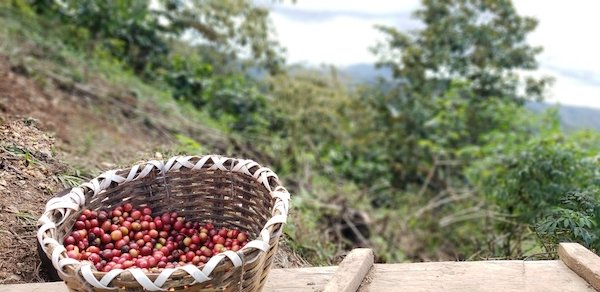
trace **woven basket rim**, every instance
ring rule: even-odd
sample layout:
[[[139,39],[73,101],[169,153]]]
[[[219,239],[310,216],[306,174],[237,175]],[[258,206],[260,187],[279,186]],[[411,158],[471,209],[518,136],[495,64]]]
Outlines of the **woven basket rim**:
[[[166,161],[152,160],[125,168],[106,171],[95,178],[72,189],[66,195],[50,199],[46,205],[46,210],[39,220],[38,241],[58,272],[61,278],[76,276],[82,281],[94,287],[104,289],[111,289],[110,282],[121,275],[134,279],[144,288],[151,291],[165,290],[160,288],[173,277],[179,277],[188,274],[194,278],[196,283],[200,283],[209,279],[211,274],[216,268],[225,265],[225,268],[236,267],[251,263],[267,252],[270,246],[269,242],[272,237],[279,237],[288,215],[290,194],[279,182],[277,175],[270,169],[262,166],[253,160],[233,158],[216,155],[195,156],[175,156]],[[255,180],[275,199],[270,219],[264,225],[257,239],[251,241],[237,252],[229,251],[213,256],[201,270],[192,264],[172,269],[165,269],[160,273],[145,273],[138,269],[129,268],[124,270],[107,272],[96,271],[91,262],[72,259],[66,256],[66,250],[62,244],[62,238],[57,238],[56,229],[70,217],[86,205],[86,194],[92,193],[91,198],[107,190],[123,184],[143,178],[154,171],[164,174],[172,170],[178,170],[183,168],[191,171],[214,170],[240,173],[251,177]],[[147,277],[158,278],[153,282]]]

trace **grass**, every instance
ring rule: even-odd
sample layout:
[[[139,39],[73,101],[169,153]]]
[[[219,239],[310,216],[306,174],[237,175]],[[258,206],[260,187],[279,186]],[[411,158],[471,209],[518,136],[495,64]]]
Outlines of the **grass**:
[[[86,180],[83,179],[85,178],[78,175],[62,174],[61,175],[57,175],[55,176],[55,180],[59,182],[63,187],[64,188],[72,188],[77,186],[81,184]]]
[[[171,127],[176,129],[183,124],[187,127],[193,127],[205,129],[209,128],[222,133],[228,133],[229,129],[210,117],[208,113],[198,110],[186,103],[178,102],[174,100],[168,87],[160,79],[149,82],[141,79],[113,58],[104,54],[99,50],[89,49],[85,51],[79,48],[68,45],[68,43],[86,42],[75,39],[64,42],[65,28],[54,25],[52,21],[37,18],[33,16],[27,17],[5,4],[0,4],[0,53],[8,56],[10,61],[21,68],[42,87],[48,82],[44,81],[51,75],[60,76],[72,83],[84,83],[99,77],[111,87],[132,93],[141,104],[146,103],[151,104],[156,107],[159,113],[149,113],[139,109],[132,109],[143,119],[147,119],[160,124],[174,125]]]
[[[27,211],[23,212],[19,211],[15,213],[15,217],[17,218],[17,222],[25,226],[35,226],[37,222],[39,216],[36,216]]]
[[[33,214],[29,211],[22,211],[13,206],[9,206],[5,209],[8,213],[12,213],[15,217],[17,219],[17,223],[18,223],[22,226],[36,226],[39,216]]]
[[[0,148],[4,152],[9,154],[14,157],[19,158],[24,160],[26,166],[28,166],[34,164],[41,164],[41,161],[36,159],[31,153],[28,149],[24,149],[16,145],[10,144],[12,145],[0,146]]]

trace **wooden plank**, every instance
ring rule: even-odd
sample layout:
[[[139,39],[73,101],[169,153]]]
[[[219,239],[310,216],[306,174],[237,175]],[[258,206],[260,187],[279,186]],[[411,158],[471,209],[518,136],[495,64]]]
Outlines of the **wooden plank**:
[[[338,267],[332,266],[330,267],[296,268],[297,269],[273,269],[269,274],[263,291],[267,292],[300,291],[321,291],[335,273]],[[37,283],[9,285],[0,285],[0,292],[69,292],[63,282],[53,282],[51,283]]]
[[[546,292],[557,291],[595,291],[590,285],[567,267],[562,261],[493,261],[471,262],[445,262],[402,264],[375,264],[371,283],[362,287],[360,291],[386,292],[393,291],[457,291],[542,291]]]
[[[270,271],[268,278],[263,291],[268,292],[283,292],[288,291],[292,292],[301,291],[322,291],[324,287],[332,277],[337,270],[337,266],[331,266],[329,267],[297,268],[295,269],[274,269]]]
[[[24,284],[4,285],[0,285],[0,292],[59,292],[68,292],[67,286],[62,282],[53,282],[49,283],[36,283]]]
[[[600,291],[600,257],[578,243],[560,243],[558,251],[559,257],[567,266],[590,284],[596,289]]]
[[[362,281],[373,265],[374,261],[374,256],[372,250],[367,248],[359,248],[351,251],[340,264],[330,281],[325,285],[324,292],[356,292]]]
[[[565,291],[595,291],[594,288],[561,261],[495,261],[473,262],[446,262],[399,264],[377,264],[373,266],[370,283],[365,283],[360,291],[388,292],[393,291]],[[338,270],[337,267],[319,267],[315,268],[287,269],[273,269],[270,273],[263,291],[270,292],[297,291],[322,291]],[[13,285],[0,285],[0,292],[67,292],[66,286],[62,282]],[[562,255],[563,261],[566,256]]]

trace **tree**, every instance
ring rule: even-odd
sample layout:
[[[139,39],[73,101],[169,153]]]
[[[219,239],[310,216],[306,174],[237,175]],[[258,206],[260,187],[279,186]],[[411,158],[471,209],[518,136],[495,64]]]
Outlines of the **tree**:
[[[528,117],[522,106],[528,100],[541,99],[550,80],[546,78],[535,79],[521,77],[521,72],[533,70],[537,67],[536,57],[542,49],[526,44],[527,35],[535,29],[537,22],[532,18],[520,16],[509,0],[422,0],[422,7],[413,15],[424,24],[420,29],[407,33],[388,27],[379,26],[387,40],[373,48],[379,59],[378,65],[390,68],[394,74],[392,80],[384,82],[371,91],[369,100],[372,109],[377,112],[376,128],[385,134],[372,144],[374,149],[383,148],[381,162],[386,160],[390,191],[377,193],[372,204],[396,211],[404,206],[417,206],[415,214],[408,212],[405,230],[427,230],[427,234],[413,233],[415,240],[442,253],[442,246],[454,257],[467,258],[473,255],[496,255],[487,247],[486,234],[496,235],[504,231],[488,223],[493,217],[496,202],[485,195],[478,184],[474,184],[465,171],[479,158],[472,150],[487,145],[489,135],[500,132],[505,137],[517,136],[525,140],[535,127],[522,126],[517,123]]]
[[[391,27],[380,26],[379,28],[387,37],[387,42],[374,50],[380,55],[379,65],[390,67],[395,77],[404,81],[403,85],[407,91],[420,94],[431,98],[444,92],[449,88],[452,81],[460,80],[469,82],[477,98],[482,99],[494,97],[515,100],[530,99],[540,97],[547,79],[535,80],[530,78],[526,80],[526,96],[519,94],[519,80],[516,70],[532,70],[538,68],[535,56],[541,52],[541,48],[533,47],[526,43],[526,36],[537,27],[537,21],[533,18],[519,16],[510,0],[424,0],[422,9],[416,11],[414,16],[425,24],[424,29],[411,33],[402,33]]]
[[[52,0],[30,0],[33,9],[47,18],[54,19],[71,30],[64,33],[70,43],[83,48],[91,48],[113,57],[138,73],[143,73],[161,66],[165,63],[169,50],[165,37],[166,27],[160,24],[157,15],[150,10],[148,2],[137,0],[133,1],[119,0],[112,1],[68,0],[64,1]]]
[[[360,122],[357,117],[364,116],[364,111],[359,107],[356,96],[347,89],[334,68],[327,68],[323,71],[306,69],[290,68],[288,74],[280,74],[274,75],[267,79],[268,90],[272,111],[271,124],[275,126],[270,135],[277,135],[284,141],[294,141],[285,147],[286,154],[279,154],[282,160],[286,157],[291,168],[301,169],[303,157],[307,153],[316,160],[315,168],[331,174],[334,170],[324,167],[334,162],[342,162],[346,153],[360,141],[354,131]]]
[[[422,29],[407,34],[390,27],[378,27],[388,39],[373,49],[380,59],[377,65],[392,68],[395,83],[385,92],[375,93],[381,97],[374,99],[373,105],[381,114],[379,126],[390,134],[385,144],[392,156],[390,168],[395,175],[394,185],[405,189],[412,183],[422,184],[436,160],[454,160],[453,150],[479,143],[482,136],[498,126],[489,115],[494,106],[504,102],[521,104],[528,99],[541,98],[549,79],[520,78],[517,71],[535,69],[537,65],[535,57],[542,49],[526,44],[526,37],[536,26],[537,22],[533,18],[519,16],[509,0],[445,0],[441,1],[423,0],[423,7],[413,15],[425,25]],[[438,190],[447,186],[447,180],[434,177],[428,184]],[[431,135],[436,132],[446,134],[438,138]],[[447,125],[453,121],[462,123],[462,125]],[[446,131],[448,127],[459,131]],[[436,148],[429,147],[436,142]]]
[[[272,38],[272,28],[268,17],[270,11],[266,8],[258,6],[251,0],[194,0],[190,1],[162,0],[162,8],[156,11],[168,20],[171,29],[181,35],[191,32],[196,42],[205,50],[204,54],[215,59],[214,62],[221,65],[231,64],[232,59],[239,62],[242,57],[241,65],[256,65],[274,72],[278,71],[284,63],[282,56],[282,50],[277,41]],[[206,48],[212,48],[218,54],[207,55]]]
[[[169,38],[184,38],[195,46],[206,61],[221,67],[247,65],[277,71],[284,61],[281,54],[282,49],[272,37],[272,28],[268,18],[270,12],[265,8],[259,7],[249,0],[238,1],[234,0],[195,0],[191,1],[163,0],[157,2],[138,0],[133,1],[117,0],[113,1],[73,0],[28,0],[36,12],[51,18],[56,18],[59,22],[87,30],[89,37],[94,44],[101,43],[114,57],[128,65],[138,74],[148,68],[152,70],[165,65],[170,51]]]

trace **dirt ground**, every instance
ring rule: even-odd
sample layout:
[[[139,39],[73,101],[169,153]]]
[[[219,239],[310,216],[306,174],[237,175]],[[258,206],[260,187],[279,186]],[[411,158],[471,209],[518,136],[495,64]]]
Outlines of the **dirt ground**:
[[[115,162],[131,162],[125,158],[139,157],[146,153],[139,153],[170,142],[169,130],[151,120],[145,119],[141,112],[151,115],[159,110],[150,103],[140,101],[126,88],[114,88],[99,78],[91,77],[84,83],[79,83],[62,76],[54,75],[48,72],[38,71],[34,74],[20,65],[15,65],[5,56],[0,55],[0,115],[8,115],[30,117],[38,120],[40,129],[56,137],[56,146],[60,151],[68,153],[71,161],[80,164],[92,164],[99,168],[113,167]]]
[[[65,165],[61,164],[53,154],[54,140],[38,129],[32,119],[20,118],[7,121],[6,116],[0,125],[0,268],[0,284],[43,281],[46,277],[44,272],[40,270],[40,263],[37,257],[36,222],[43,211],[47,200],[53,196],[53,191],[61,189],[61,183],[58,176],[65,171]]]
[[[47,77],[43,83],[30,77],[27,70],[11,63],[7,57],[0,55],[0,284],[35,282],[44,281],[48,278],[40,263],[36,248],[37,220],[43,211],[47,201],[70,183],[77,182],[80,178],[70,176],[74,171],[71,165],[83,166],[90,175],[96,175],[103,169],[113,168],[117,164],[148,156],[149,150],[166,141],[154,125],[135,122],[135,114],[126,110],[136,108],[136,99],[130,96],[102,98],[111,94],[110,90],[102,91],[107,87],[100,79],[85,85],[72,84],[67,86],[57,77]],[[132,119],[126,123],[122,121],[128,118]],[[119,106],[110,103],[116,101]]]

